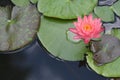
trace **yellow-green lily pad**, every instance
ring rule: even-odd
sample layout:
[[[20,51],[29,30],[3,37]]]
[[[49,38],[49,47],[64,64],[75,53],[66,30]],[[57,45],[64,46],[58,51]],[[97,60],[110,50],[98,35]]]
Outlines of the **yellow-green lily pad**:
[[[78,17],[79,16],[83,17],[81,16],[87,15],[92,12],[95,6],[97,5],[98,1],[99,0],[86,0],[88,1],[82,0],[39,0],[38,3],[38,9],[42,14],[43,12],[43,15],[51,17],[59,18],[64,19],[74,19]]]
[[[49,52],[56,57],[58,57],[64,60],[74,61],[83,60],[84,58],[84,54],[89,50],[86,47],[86,46],[82,40],[79,42],[77,44],[72,42],[67,39],[67,33],[66,33],[68,30],[68,28],[73,27],[74,27],[73,22],[75,20],[65,20],[50,18],[46,17],[42,17],[41,20],[41,24],[38,34],[38,36],[40,40],[43,45],[47,50]]]

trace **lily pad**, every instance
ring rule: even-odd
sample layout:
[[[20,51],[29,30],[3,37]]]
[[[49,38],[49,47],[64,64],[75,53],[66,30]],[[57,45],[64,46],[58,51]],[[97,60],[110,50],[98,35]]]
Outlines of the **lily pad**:
[[[96,7],[95,7],[94,11],[97,16],[103,20],[101,21],[108,22],[113,22],[114,20],[114,14],[112,10],[112,8],[111,10],[109,6],[98,6]]]
[[[30,3],[30,1],[28,0],[11,0],[15,5],[20,6],[28,6]]]
[[[9,51],[18,49],[26,45],[31,42],[34,38],[38,29],[40,20],[40,17],[38,12],[35,6],[31,5],[30,5],[26,7],[19,7],[15,6],[12,11],[12,8],[11,10],[8,8],[4,9],[2,6],[0,9],[0,18],[1,16],[0,21],[0,51]]]
[[[94,8],[97,4],[98,0],[87,0],[89,1],[81,0],[39,0],[38,3],[38,10],[46,16],[58,18],[65,19],[74,19],[78,17],[79,16],[87,15],[92,12]]]
[[[82,40],[79,43],[75,44],[71,42],[68,40],[67,39],[66,31],[69,29],[67,28],[74,27],[73,22],[73,20],[65,20],[50,18],[46,17],[42,17],[41,20],[41,24],[38,34],[38,36],[40,40],[43,45],[50,53],[56,57],[58,57],[64,60],[68,60],[72,61],[83,60],[84,58],[84,52],[85,54],[87,50],[86,46]]]
[[[120,16],[120,8],[119,10],[120,6],[120,0],[118,0],[116,3],[111,6],[111,7],[115,13],[119,16]]]
[[[92,69],[97,73],[106,77],[120,77],[120,73],[119,69],[120,71],[120,65],[119,67],[120,63],[120,57],[114,61],[110,63],[105,64],[101,66],[98,66],[96,65],[94,60],[93,59],[93,53],[89,52],[86,54],[88,54],[87,58],[87,62],[88,64],[91,68]]]

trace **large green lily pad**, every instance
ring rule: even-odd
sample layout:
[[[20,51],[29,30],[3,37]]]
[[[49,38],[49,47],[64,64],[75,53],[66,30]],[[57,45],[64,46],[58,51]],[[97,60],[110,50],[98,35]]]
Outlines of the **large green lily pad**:
[[[120,58],[119,58],[112,62],[105,64],[101,66],[97,66],[94,61],[93,58],[93,53],[89,52],[88,51],[87,61],[88,65],[97,73],[106,77],[120,77],[120,70],[119,72],[120,68]]]
[[[13,10],[8,7],[5,8],[3,7],[0,8],[0,51],[6,51],[15,50],[22,47],[31,42],[34,38],[39,26],[40,21],[40,17],[38,12],[35,6],[31,5],[30,5],[26,7],[19,7],[15,6],[13,9]]]
[[[71,21],[67,20],[61,20],[52,18],[42,17],[41,20],[41,24],[38,34],[38,36],[43,45],[50,53],[56,57],[58,57],[65,60],[75,61],[79,60],[83,60],[84,58],[84,52],[85,54],[87,50],[86,46],[82,40],[78,43],[77,44],[73,43],[67,39],[67,32],[68,28],[73,27],[74,27],[73,23],[73,19],[72,21],[70,20]]]
[[[82,0],[39,0],[38,3],[38,10],[46,16],[58,18],[65,19],[73,19],[78,17],[79,16],[87,15],[92,12],[94,8],[97,4],[98,0],[86,0],[88,1]]]

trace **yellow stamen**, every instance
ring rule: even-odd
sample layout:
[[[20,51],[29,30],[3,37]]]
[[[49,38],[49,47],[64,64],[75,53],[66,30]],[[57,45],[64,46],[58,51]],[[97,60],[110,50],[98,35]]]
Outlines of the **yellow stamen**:
[[[87,31],[91,31],[92,29],[91,25],[88,25],[88,24],[84,26],[84,30]]]

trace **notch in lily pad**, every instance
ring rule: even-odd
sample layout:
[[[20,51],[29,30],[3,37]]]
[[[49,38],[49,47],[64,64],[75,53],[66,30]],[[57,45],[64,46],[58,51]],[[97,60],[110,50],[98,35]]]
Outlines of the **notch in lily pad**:
[[[0,21],[0,51],[11,51],[19,49],[25,46],[31,42],[35,37],[38,29],[39,28],[40,18],[39,14],[35,6],[34,5],[30,5],[25,7],[20,7],[14,6],[13,9],[9,9],[8,7],[0,7],[0,18],[1,16]]]

